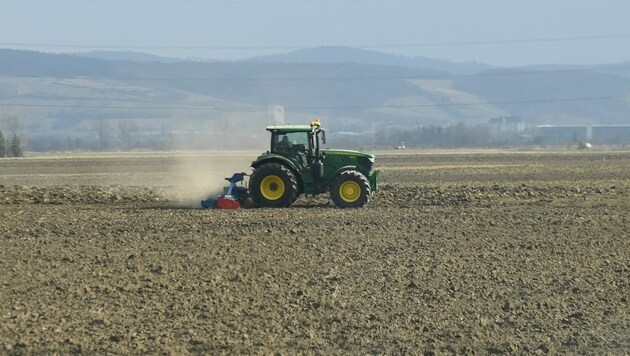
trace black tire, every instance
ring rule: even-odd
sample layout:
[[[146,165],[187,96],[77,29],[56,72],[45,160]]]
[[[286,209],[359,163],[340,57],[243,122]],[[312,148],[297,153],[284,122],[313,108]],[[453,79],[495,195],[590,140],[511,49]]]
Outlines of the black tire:
[[[240,207],[244,209],[250,209],[258,207],[256,205],[256,204],[250,196],[246,196],[248,197],[242,199],[240,202]]]
[[[249,185],[249,192],[255,204],[261,207],[288,207],[297,199],[298,191],[298,184],[294,173],[283,165],[276,163],[266,163],[257,168],[250,176]]]
[[[342,208],[356,208],[364,206],[369,201],[371,194],[371,187],[369,181],[362,173],[355,170],[349,170],[341,173],[332,182],[330,191],[332,199],[336,206]]]

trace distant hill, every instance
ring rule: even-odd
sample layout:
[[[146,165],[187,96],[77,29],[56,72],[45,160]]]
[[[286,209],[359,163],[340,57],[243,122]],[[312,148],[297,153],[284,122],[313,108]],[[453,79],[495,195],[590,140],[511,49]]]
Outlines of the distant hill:
[[[344,47],[317,47],[319,48],[303,49],[297,50],[287,54],[274,55],[257,57],[249,59],[249,61],[260,62],[291,63],[354,63],[403,67],[444,72],[451,74],[470,74],[494,68],[490,65],[475,63],[462,63],[419,57],[411,57],[388,54],[369,50],[359,49]]]
[[[550,67],[521,68],[487,71],[475,76],[464,76],[454,79],[454,86],[458,89],[484,98],[513,115],[525,118],[533,124],[630,124],[630,79],[625,74],[626,68],[614,65],[608,71],[598,67],[554,66]]]
[[[74,76],[83,75],[108,76],[112,74],[112,66],[108,61],[65,54],[52,54],[30,51],[0,49],[0,75],[5,76]]]
[[[178,58],[164,57],[140,52],[126,51],[89,51],[91,52],[75,53],[74,56],[93,58],[107,60],[127,61],[142,62],[155,62],[168,63],[186,61],[183,59]]]
[[[152,136],[169,132],[199,136],[200,140],[225,145],[223,141],[238,142],[228,137],[264,134],[263,127],[274,120],[272,105],[283,105],[287,124],[306,122],[316,116],[324,120],[330,132],[369,132],[426,125],[473,124],[485,123],[498,116],[519,116],[529,124],[630,124],[630,63],[602,66],[544,66],[520,68],[495,68],[480,64],[465,64],[421,58],[410,58],[363,50],[331,47],[296,51],[289,54],[232,62],[173,60],[139,53],[119,52],[96,52],[89,56],[0,49],[0,114],[17,112],[27,118],[29,135],[55,135],[59,137],[93,136],[95,121],[109,121],[114,128],[119,120],[134,120],[142,132]]]

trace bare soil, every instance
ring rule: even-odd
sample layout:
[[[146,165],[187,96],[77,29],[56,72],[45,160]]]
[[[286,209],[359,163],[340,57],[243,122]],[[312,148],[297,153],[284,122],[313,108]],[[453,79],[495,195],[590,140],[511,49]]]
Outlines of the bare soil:
[[[136,354],[249,354],[254,353],[379,354],[630,354],[630,152],[462,152],[422,153],[405,151],[378,154],[377,164],[382,170],[382,187],[365,208],[349,210],[335,208],[328,196],[298,200],[292,209],[200,210],[187,203],[193,180],[222,184],[211,179],[247,169],[255,154],[203,154],[193,155],[145,154],[93,157],[52,157],[0,160],[0,354],[91,353]],[[192,180],[185,166],[205,174]]]

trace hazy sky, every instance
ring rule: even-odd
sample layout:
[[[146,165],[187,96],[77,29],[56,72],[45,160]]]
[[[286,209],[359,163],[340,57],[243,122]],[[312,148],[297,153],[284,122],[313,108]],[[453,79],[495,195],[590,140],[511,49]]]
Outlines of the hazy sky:
[[[473,61],[499,65],[553,64],[591,64],[630,61],[630,0],[476,0],[244,0],[0,0],[0,48],[31,49],[52,52],[78,52],[94,50],[132,50],[169,56],[226,59],[239,59],[251,56],[289,51],[296,48],[339,45],[358,47],[411,56],[420,56],[458,61]]]

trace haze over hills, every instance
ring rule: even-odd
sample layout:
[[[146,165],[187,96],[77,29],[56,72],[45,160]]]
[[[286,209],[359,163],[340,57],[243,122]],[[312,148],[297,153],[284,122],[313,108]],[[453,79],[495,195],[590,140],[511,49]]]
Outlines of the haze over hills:
[[[300,49],[287,54],[264,56],[251,58],[250,61],[261,62],[290,63],[356,63],[414,68],[419,69],[440,71],[452,74],[473,74],[485,70],[494,68],[489,65],[477,63],[461,63],[421,57],[411,57],[394,55],[368,50],[343,47],[319,47],[321,48]]]
[[[179,58],[166,57],[150,54],[140,52],[128,51],[104,51],[101,50],[97,51],[93,51],[73,54],[77,56],[107,60],[129,61],[142,62],[159,62],[166,63],[179,62],[183,60]]]
[[[480,124],[499,116],[519,116],[528,124],[630,124],[630,63],[605,66],[545,66],[521,68],[498,68],[476,63],[456,63],[431,59],[402,57],[371,51],[337,47],[324,47],[297,51],[287,54],[254,58],[242,61],[206,61],[166,58],[132,52],[93,52],[85,54],[53,54],[0,49],[0,103],[2,112],[24,116],[29,136],[94,137],[96,121],[109,123],[113,126],[121,120],[134,120],[136,129],[150,133],[181,132],[204,133],[206,138],[221,137],[230,132],[253,136],[265,135],[263,127],[278,119],[278,111],[268,106],[283,106],[286,123],[303,123],[316,116],[322,118],[331,132],[339,131],[363,133],[392,127],[411,128],[423,125]]]

